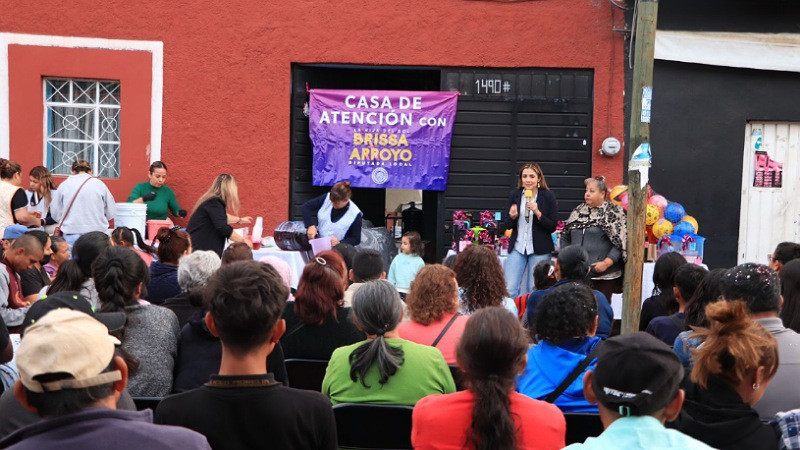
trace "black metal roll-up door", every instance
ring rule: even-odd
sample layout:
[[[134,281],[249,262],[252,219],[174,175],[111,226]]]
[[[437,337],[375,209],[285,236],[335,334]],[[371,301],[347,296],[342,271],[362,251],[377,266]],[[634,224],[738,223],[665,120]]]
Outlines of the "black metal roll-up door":
[[[547,181],[559,201],[559,219],[565,219],[571,210],[582,201],[584,189],[583,180],[591,174],[592,113],[593,107],[592,91],[593,75],[589,70],[528,69],[489,70],[483,69],[445,69],[442,74],[442,90],[456,90],[461,92],[451,145],[450,166],[447,190],[439,196],[437,241],[439,245],[436,258],[441,259],[452,241],[450,227],[454,210],[483,210],[498,211],[505,208],[509,192],[516,185],[518,166],[527,161],[537,162],[541,165]]]

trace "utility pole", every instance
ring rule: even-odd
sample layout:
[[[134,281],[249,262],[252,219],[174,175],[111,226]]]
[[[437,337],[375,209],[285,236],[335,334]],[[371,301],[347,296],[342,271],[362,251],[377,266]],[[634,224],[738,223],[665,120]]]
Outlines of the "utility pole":
[[[627,217],[627,260],[625,266],[623,294],[623,308],[621,330],[622,334],[638,331],[641,308],[642,284],[644,256],[644,244],[646,228],[645,217],[647,200],[646,187],[649,166],[650,118],[650,109],[652,96],[654,51],[658,6],[658,0],[637,0],[633,82],[629,148],[634,150],[628,169],[628,195],[629,203]]]

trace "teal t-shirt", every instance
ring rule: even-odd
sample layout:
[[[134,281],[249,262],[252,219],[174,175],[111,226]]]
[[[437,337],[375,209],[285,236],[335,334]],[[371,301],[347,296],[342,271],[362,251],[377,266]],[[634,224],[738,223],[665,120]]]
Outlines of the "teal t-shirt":
[[[334,351],[329,362],[322,386],[322,392],[330,398],[333,404],[350,402],[413,406],[422,398],[428,395],[454,393],[456,389],[450,370],[440,351],[433,347],[418,344],[404,339],[394,338],[386,340],[392,347],[401,347],[404,352],[404,362],[383,386],[379,382],[379,371],[375,363],[368,371],[365,381],[369,388],[364,387],[360,381],[351,381],[349,355],[366,341],[338,348]]]
[[[128,199],[128,202],[132,202],[137,199],[151,192],[156,192],[156,197],[154,200],[145,202],[147,209],[146,220],[166,220],[168,212],[171,211],[176,217],[180,209],[174,193],[172,189],[165,185],[159,188],[152,186],[149,181],[145,181],[134,186],[131,194]]]

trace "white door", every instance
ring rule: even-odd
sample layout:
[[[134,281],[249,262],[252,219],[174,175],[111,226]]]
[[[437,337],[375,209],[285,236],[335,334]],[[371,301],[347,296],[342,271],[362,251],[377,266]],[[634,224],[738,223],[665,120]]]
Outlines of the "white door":
[[[738,263],[748,262],[767,263],[767,257],[779,242],[785,241],[800,242],[800,123],[780,122],[750,122],[746,126],[743,169],[738,256]],[[773,187],[776,180],[775,174],[778,164],[782,164],[781,187]]]

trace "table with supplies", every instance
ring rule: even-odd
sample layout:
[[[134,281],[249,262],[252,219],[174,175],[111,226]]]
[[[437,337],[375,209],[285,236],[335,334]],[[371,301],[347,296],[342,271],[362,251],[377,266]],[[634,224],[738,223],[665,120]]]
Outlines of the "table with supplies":
[[[284,261],[290,266],[292,277],[290,284],[292,288],[297,289],[300,277],[307,262],[306,252],[296,251],[286,251],[282,250],[276,246],[270,247],[262,247],[257,250],[253,250],[253,256],[256,261],[265,256],[274,256]]]

